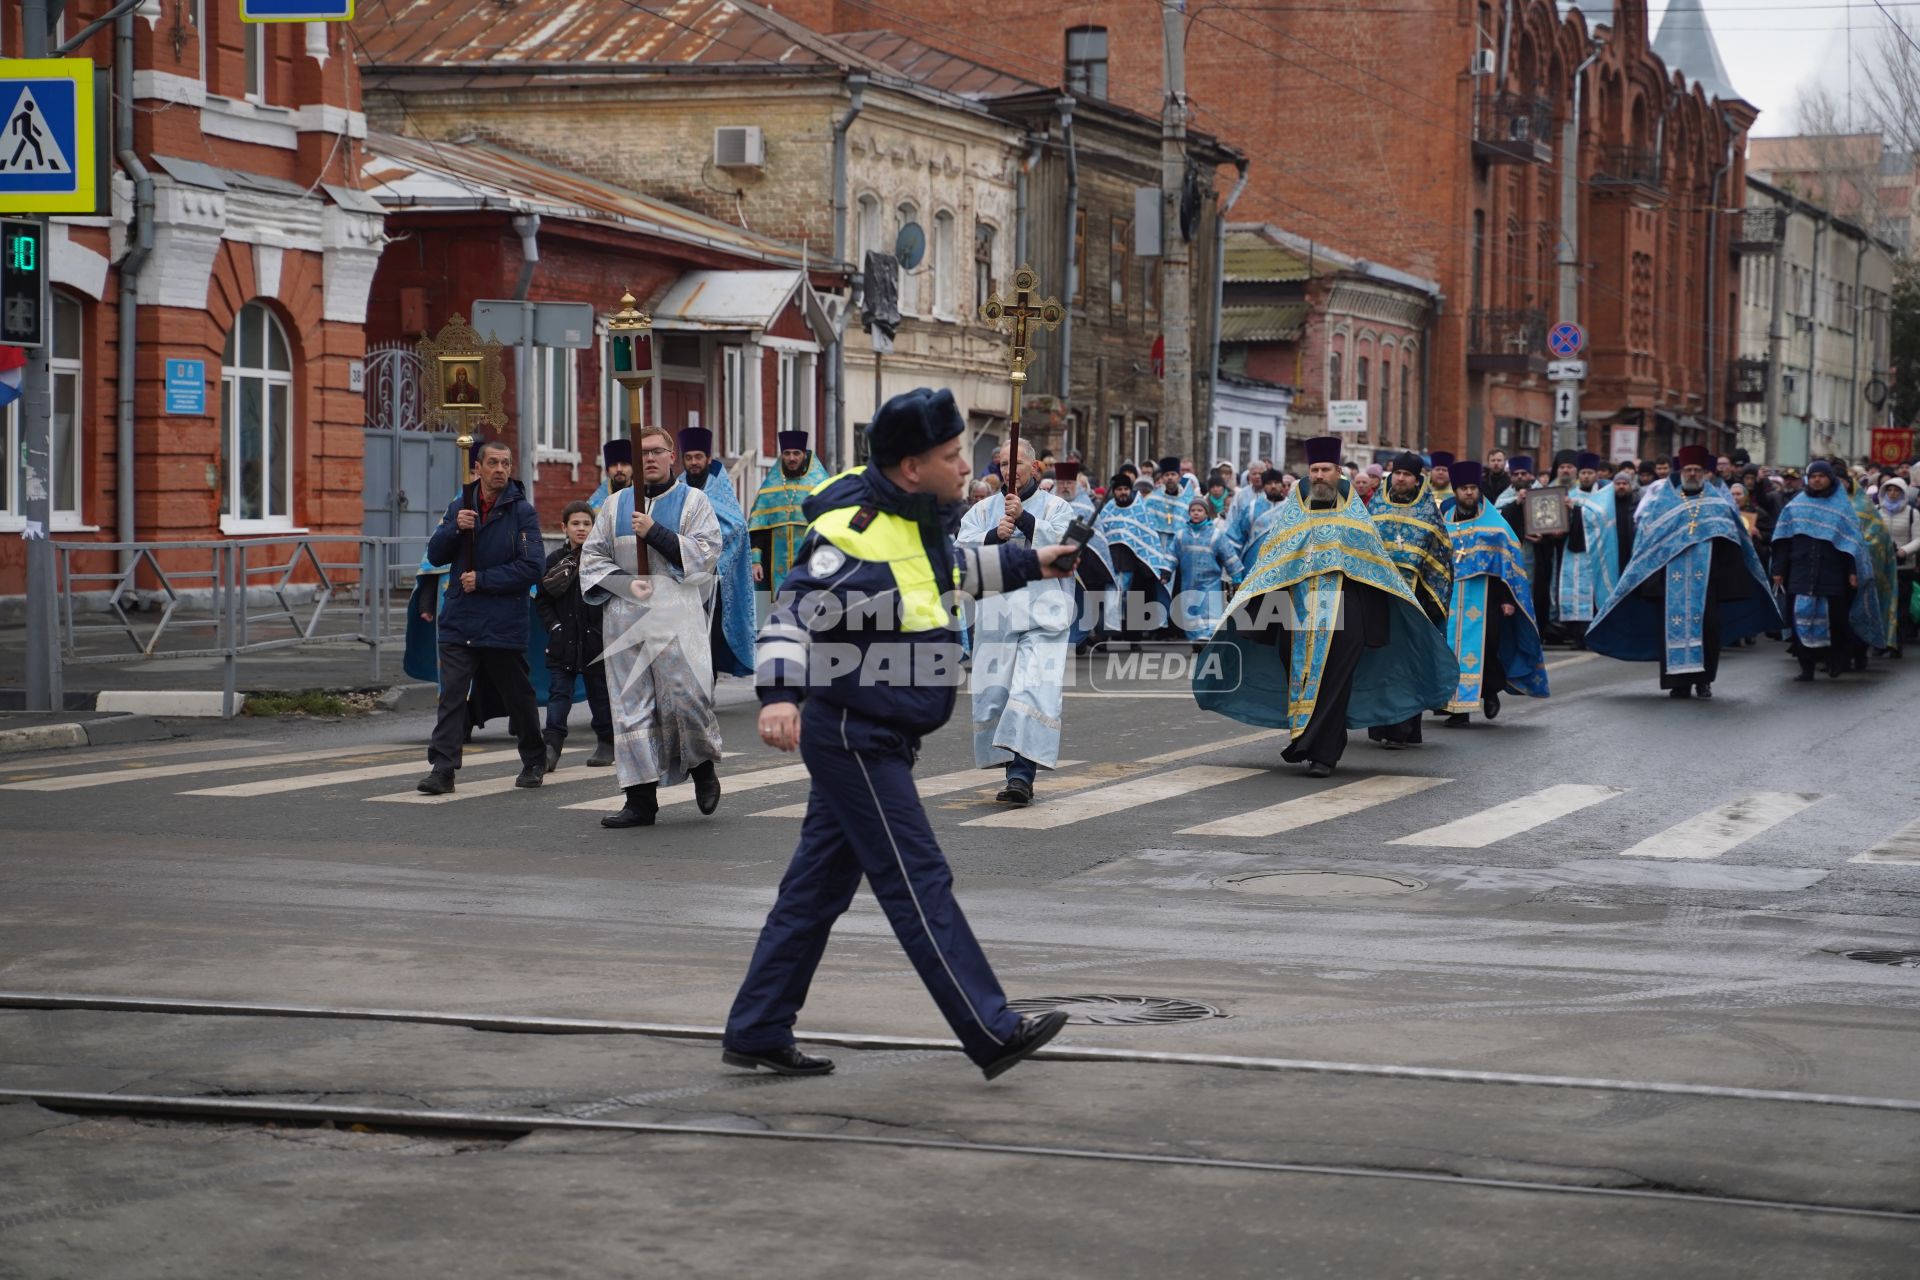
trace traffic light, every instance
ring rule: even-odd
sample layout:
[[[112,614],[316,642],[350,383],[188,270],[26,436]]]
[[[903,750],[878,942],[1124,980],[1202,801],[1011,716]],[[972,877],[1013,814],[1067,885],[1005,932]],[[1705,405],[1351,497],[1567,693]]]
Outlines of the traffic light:
[[[0,219],[0,344],[19,347],[39,347],[45,344],[47,284],[44,224],[30,220]]]

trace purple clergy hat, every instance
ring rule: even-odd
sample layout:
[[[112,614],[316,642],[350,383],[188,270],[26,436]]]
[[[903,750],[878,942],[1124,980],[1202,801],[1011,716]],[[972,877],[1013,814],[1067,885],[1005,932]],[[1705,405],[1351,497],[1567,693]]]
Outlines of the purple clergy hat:
[[[804,431],[779,431],[776,437],[778,449],[782,451],[791,450],[799,450],[806,451],[809,447],[809,434]]]
[[[691,451],[695,451],[711,455],[712,451],[713,437],[711,430],[699,427],[688,427],[682,429],[678,434],[677,440],[679,451],[683,454]]]
[[[1307,464],[1312,465],[1318,463],[1339,463],[1343,446],[1342,440],[1336,436],[1323,436],[1306,440],[1303,446]]]

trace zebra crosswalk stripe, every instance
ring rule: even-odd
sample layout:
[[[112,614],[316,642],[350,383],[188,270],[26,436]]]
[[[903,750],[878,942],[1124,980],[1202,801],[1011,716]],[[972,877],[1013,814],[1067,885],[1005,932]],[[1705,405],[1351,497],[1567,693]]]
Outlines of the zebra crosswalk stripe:
[[[802,780],[807,777],[806,765],[797,763],[761,769],[741,775],[720,774],[724,807],[726,796]],[[616,795],[562,807],[569,810],[612,812],[624,807],[624,795]],[[657,799],[662,808],[677,804],[692,803],[694,796],[691,785],[662,792]]]
[[[1849,860],[1853,863],[1911,866],[1920,866],[1920,820],[1916,820],[1901,829],[1879,844]]]
[[[382,744],[361,744],[238,759],[225,759],[73,774],[5,784],[0,789],[22,791],[56,792],[116,784],[223,771],[308,763],[313,761],[351,756],[367,756],[416,749]]]
[[[244,738],[221,740],[189,740],[118,749],[75,751],[67,764],[84,767],[115,761],[155,759],[197,754],[212,755],[280,745],[280,740]],[[51,772],[45,764],[28,765],[22,760],[6,770],[3,776],[10,778],[31,779],[51,776]]]
[[[1482,848],[1624,793],[1624,788],[1589,784],[1557,784],[1458,820],[1391,840],[1390,844],[1458,848]]]
[[[1262,838],[1360,812],[1373,806],[1418,793],[1453,781],[1447,778],[1382,774],[1179,830],[1177,834],[1221,837]]]
[[[917,794],[923,799],[934,798],[974,788],[993,785],[1002,775],[988,769],[974,768],[915,779]],[[808,802],[802,801],[797,803],[757,812],[749,816],[763,818],[804,818]],[[1061,760],[1055,765],[1053,773],[1083,764],[1081,760]],[[1042,777],[1050,775],[1043,771]]]
[[[1620,852],[1620,857],[1702,860],[1716,858],[1818,802],[1821,796],[1809,793],[1762,792],[1746,795],[1685,820],[1651,836]]]
[[[254,797],[328,786],[400,776],[425,771],[424,763],[416,758],[404,762],[345,770],[329,771],[227,785],[178,793],[183,795],[217,797]],[[463,767],[519,758],[516,750],[497,750],[482,752],[466,752],[463,758]]]
[[[504,794],[516,789],[515,782],[518,770],[511,773],[473,783],[459,782],[454,792],[441,795],[427,795],[414,790],[367,797],[368,802],[411,804],[445,804],[481,797]],[[552,787],[594,780],[612,784],[612,770],[578,768],[570,771],[545,774],[542,787]],[[582,751],[569,753],[577,766],[586,753]],[[504,753],[518,760],[518,750]],[[465,761],[473,761],[476,757],[468,756]]]
[[[1134,779],[1077,793],[1029,807],[1011,808],[965,822],[968,827],[1010,827],[1025,830],[1046,830],[1163,800],[1171,799],[1214,786],[1266,774],[1266,770],[1197,765]]]

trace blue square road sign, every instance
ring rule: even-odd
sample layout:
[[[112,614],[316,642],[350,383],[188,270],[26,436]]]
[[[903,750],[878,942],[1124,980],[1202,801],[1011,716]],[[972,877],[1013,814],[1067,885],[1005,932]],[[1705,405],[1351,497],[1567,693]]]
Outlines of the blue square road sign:
[[[241,16],[244,22],[348,21],[354,17],[354,0],[240,0]]]
[[[92,213],[96,207],[93,63],[89,58],[0,60],[0,213]]]

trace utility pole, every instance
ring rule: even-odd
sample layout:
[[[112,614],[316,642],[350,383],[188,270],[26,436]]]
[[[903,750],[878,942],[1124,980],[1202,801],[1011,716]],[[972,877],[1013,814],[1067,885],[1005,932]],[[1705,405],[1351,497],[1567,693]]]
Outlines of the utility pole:
[[[28,710],[60,711],[63,703],[56,629],[56,573],[54,551],[50,542],[52,470],[50,452],[51,397],[48,347],[44,344],[27,350],[21,407],[22,500],[27,578],[26,621],[26,701]],[[23,55],[30,59],[49,57],[50,24],[46,0],[22,0]],[[46,244],[47,218],[35,217],[41,229],[39,243]]]
[[[1193,389],[1190,251],[1182,226],[1181,209],[1187,182],[1185,39],[1185,0],[1161,0],[1166,91],[1163,109],[1160,315],[1164,328],[1164,378],[1162,392],[1161,441],[1166,452],[1195,457],[1197,466],[1206,461],[1193,420]]]

